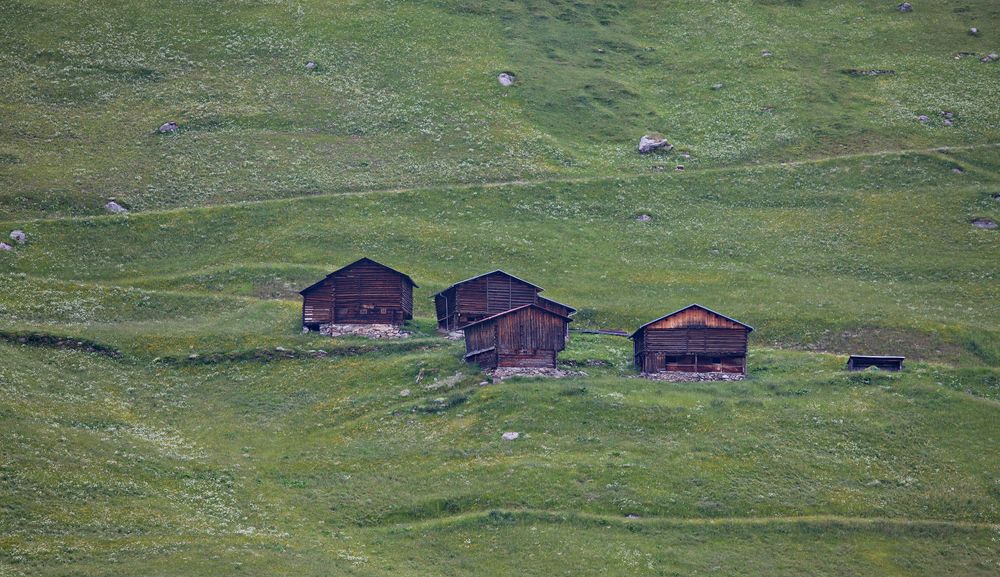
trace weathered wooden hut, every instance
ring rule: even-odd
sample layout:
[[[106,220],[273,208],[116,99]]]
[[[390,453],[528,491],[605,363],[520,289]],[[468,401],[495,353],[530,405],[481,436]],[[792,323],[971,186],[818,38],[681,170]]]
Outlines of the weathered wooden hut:
[[[649,322],[637,329],[630,337],[633,341],[635,366],[643,373],[669,372],[721,372],[745,374],[748,337],[753,328],[741,322],[697,304],[693,304]]]
[[[362,258],[328,275],[323,279],[299,292],[303,297],[302,322],[304,327],[315,328],[326,323],[351,324],[386,324],[401,325],[412,318],[413,304],[412,289],[417,286],[409,276],[394,269],[367,258]]]
[[[446,331],[460,330],[469,324],[504,311],[529,304],[535,304],[568,317],[577,311],[574,308],[540,296],[542,288],[501,270],[497,270],[458,282],[434,295],[438,329]]]
[[[903,367],[904,356],[868,355],[850,355],[847,366],[848,370],[855,371],[861,371],[874,366],[880,370],[893,371],[900,371]]]
[[[532,303],[514,308],[479,320],[465,326],[466,353],[464,358],[468,362],[475,362],[485,369],[501,367],[555,368],[557,354],[565,348],[567,327],[571,319],[566,316]]]

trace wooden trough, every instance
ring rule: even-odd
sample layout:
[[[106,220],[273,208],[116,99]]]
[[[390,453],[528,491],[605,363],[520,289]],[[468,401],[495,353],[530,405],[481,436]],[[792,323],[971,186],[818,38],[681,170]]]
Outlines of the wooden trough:
[[[901,371],[903,367],[904,356],[866,355],[850,355],[847,365],[847,369],[851,371],[859,371],[874,367],[880,370],[893,371]]]

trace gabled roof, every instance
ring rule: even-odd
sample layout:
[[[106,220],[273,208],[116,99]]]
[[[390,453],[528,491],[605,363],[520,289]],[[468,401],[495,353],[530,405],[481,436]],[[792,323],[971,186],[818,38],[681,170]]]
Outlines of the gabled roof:
[[[359,264],[366,263],[370,263],[388,270],[401,276],[409,282],[414,287],[418,287],[410,276],[397,270],[366,257],[363,257],[330,273],[326,277],[299,291],[299,294],[303,294],[323,283],[327,279],[336,274]]]
[[[543,288],[502,270],[497,269],[492,271],[485,273],[454,283],[441,291],[432,296],[435,297],[459,285],[487,276],[498,273],[517,280],[537,289],[539,293],[544,290]]]
[[[489,316],[464,326],[463,329],[489,321],[529,308],[534,308],[547,314],[561,318],[569,322],[573,320],[569,317],[544,308],[536,304],[527,304],[510,309],[506,311]]]
[[[576,308],[554,300],[549,298],[538,295],[536,295],[538,299],[553,303],[560,306],[564,307],[572,311],[571,314],[577,312]]]
[[[746,324],[731,317],[724,315],[706,307],[696,303],[684,307],[675,311],[655,319],[644,324],[634,331],[629,337],[631,339],[638,333],[648,326],[655,323],[685,311],[694,308],[699,308],[710,313],[745,327],[750,331],[754,330],[752,326]]]

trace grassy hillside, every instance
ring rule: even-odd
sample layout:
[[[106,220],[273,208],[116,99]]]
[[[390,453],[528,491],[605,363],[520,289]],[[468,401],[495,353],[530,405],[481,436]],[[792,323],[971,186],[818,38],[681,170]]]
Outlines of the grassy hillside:
[[[906,15],[884,1],[455,2],[0,2],[0,233],[21,228],[28,239],[0,256],[0,575],[997,575],[1000,532],[1000,231],[972,227],[975,217],[1000,221],[1000,64],[978,59],[1000,48],[1000,8],[988,0],[919,3]],[[461,363],[462,345],[436,336],[430,295],[456,280],[499,267],[546,287],[546,295],[578,307],[575,327],[625,329],[695,301],[753,324],[748,380],[738,383],[661,383],[636,378],[625,338],[574,334],[561,362],[588,375],[564,380],[518,379],[490,385],[478,368]],[[297,290],[362,255],[399,267],[418,282],[413,338],[392,343],[300,333]],[[904,374],[842,371],[849,352],[906,354]],[[638,136],[655,129],[677,145],[671,153],[635,154]],[[103,205],[112,196],[131,210],[128,215],[105,215]],[[895,75],[851,76],[846,69],[894,70]],[[501,70],[518,75],[510,89],[495,82]],[[167,119],[181,124],[176,134],[155,133]]]

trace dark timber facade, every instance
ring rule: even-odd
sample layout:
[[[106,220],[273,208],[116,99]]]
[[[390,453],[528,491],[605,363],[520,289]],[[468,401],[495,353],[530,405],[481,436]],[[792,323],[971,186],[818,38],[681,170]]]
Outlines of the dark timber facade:
[[[412,318],[413,306],[412,289],[417,286],[409,276],[367,258],[363,258],[336,271],[300,292],[303,297],[302,322],[304,327],[315,328],[326,323],[351,324],[388,324],[401,325]]]
[[[466,345],[465,361],[479,364],[484,370],[501,367],[542,368],[555,368],[558,353],[565,348],[567,328],[571,318],[533,304],[528,304],[480,320],[466,326],[464,330]]]
[[[630,336],[634,343],[634,358],[636,367],[641,373],[674,372],[720,372],[745,374],[748,337],[753,328],[748,325],[699,305],[694,304],[645,324]]]
[[[903,369],[903,362],[906,358],[902,356],[882,356],[860,355],[850,355],[847,366],[848,370],[855,371],[864,370],[871,367],[875,367],[880,370],[893,371],[899,371]]]
[[[542,288],[503,271],[497,270],[456,283],[434,296],[438,328],[443,331],[452,331],[462,329],[469,324],[502,312],[526,305],[533,304],[564,316],[568,316],[576,312],[574,308],[540,296]]]

